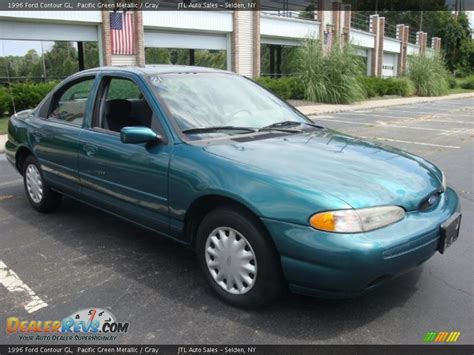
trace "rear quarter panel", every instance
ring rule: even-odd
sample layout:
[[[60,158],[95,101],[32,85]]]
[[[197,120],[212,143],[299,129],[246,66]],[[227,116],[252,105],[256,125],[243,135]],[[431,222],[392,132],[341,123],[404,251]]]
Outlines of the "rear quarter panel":
[[[23,147],[33,151],[29,137],[29,129],[30,123],[29,119],[31,116],[31,110],[27,110],[18,113],[10,117],[8,125],[8,139],[5,145],[5,153],[8,161],[16,167],[16,156],[19,149]]]

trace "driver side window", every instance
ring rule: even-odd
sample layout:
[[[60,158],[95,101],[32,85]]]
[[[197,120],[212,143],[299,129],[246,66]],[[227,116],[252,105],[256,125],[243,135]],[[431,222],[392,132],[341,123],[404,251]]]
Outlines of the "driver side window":
[[[119,132],[122,128],[132,126],[140,126],[151,127],[152,118],[153,114],[151,109],[137,85],[132,81],[128,79],[115,77],[107,78],[102,93],[98,123],[97,121],[94,126],[108,131]]]

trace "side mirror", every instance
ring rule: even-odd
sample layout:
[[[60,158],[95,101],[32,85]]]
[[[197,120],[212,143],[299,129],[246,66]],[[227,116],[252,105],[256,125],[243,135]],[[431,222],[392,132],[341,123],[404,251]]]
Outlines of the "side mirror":
[[[122,128],[120,132],[120,136],[122,143],[129,144],[133,144],[154,142],[161,141],[162,137],[158,134],[153,131],[147,127],[136,126],[132,127],[126,127]]]

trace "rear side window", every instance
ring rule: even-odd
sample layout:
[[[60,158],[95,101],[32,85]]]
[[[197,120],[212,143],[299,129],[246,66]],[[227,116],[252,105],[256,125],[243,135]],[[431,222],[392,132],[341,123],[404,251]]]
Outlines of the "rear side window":
[[[91,92],[95,78],[91,77],[76,81],[60,89],[54,98],[48,119],[64,122],[78,126],[82,126],[87,106],[89,93]]]
[[[107,96],[107,100],[124,100],[143,99],[143,95],[142,95],[140,90],[136,84],[130,80],[118,78],[113,78],[110,82],[108,89]]]

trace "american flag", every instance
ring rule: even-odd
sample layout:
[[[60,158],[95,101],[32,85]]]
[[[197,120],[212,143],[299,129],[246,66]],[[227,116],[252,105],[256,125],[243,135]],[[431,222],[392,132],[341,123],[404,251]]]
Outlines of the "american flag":
[[[111,39],[112,45],[112,54],[130,55],[135,53],[135,46],[132,19],[133,13],[114,12],[110,12],[110,17]]]

